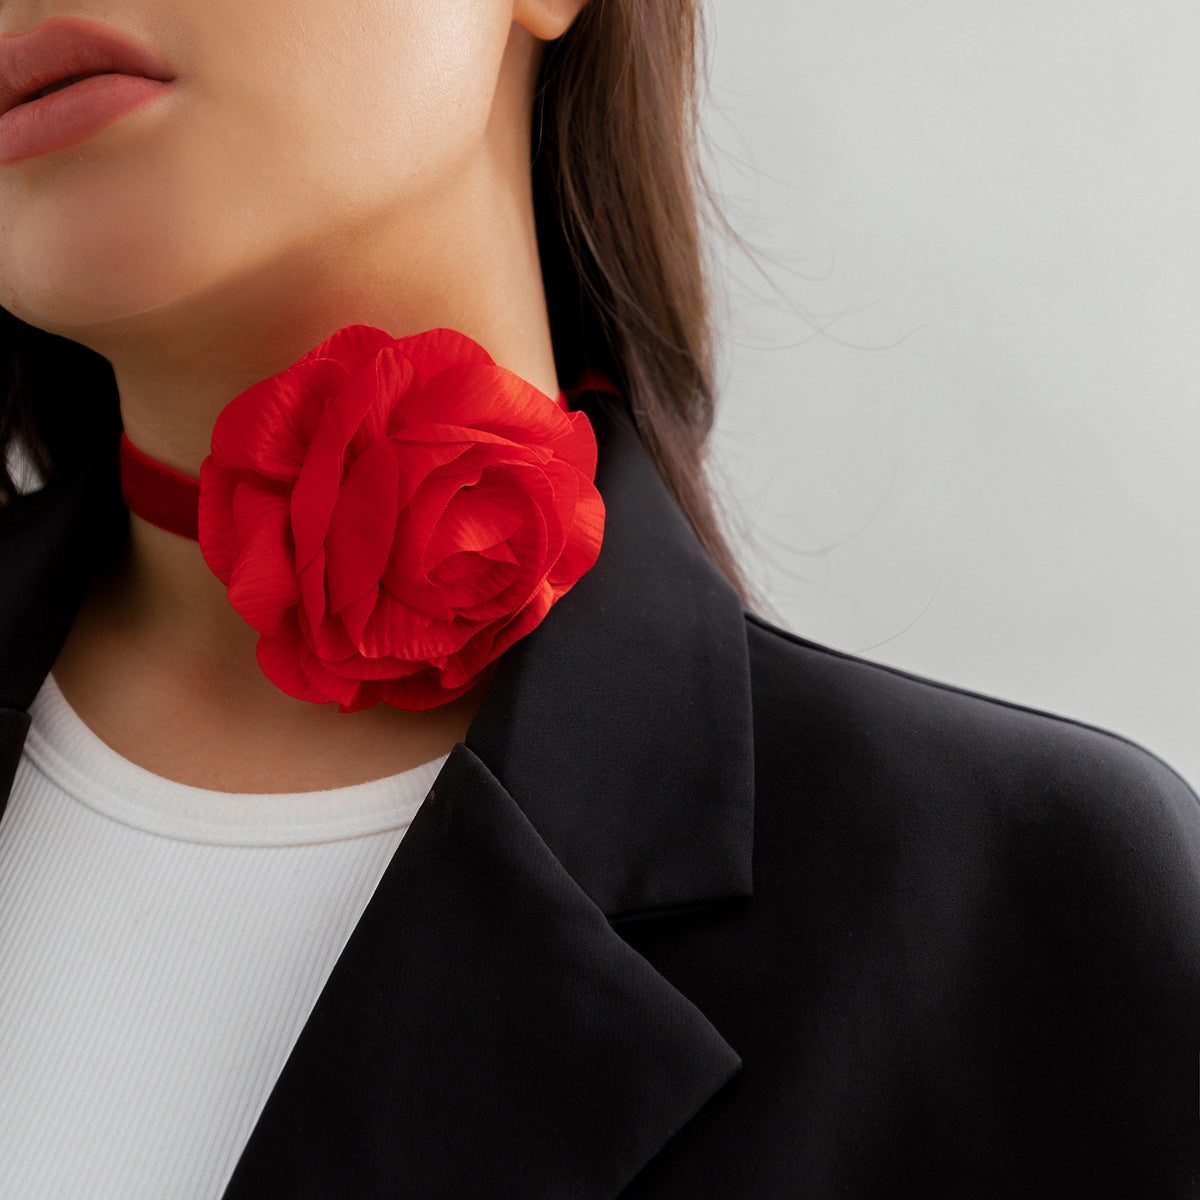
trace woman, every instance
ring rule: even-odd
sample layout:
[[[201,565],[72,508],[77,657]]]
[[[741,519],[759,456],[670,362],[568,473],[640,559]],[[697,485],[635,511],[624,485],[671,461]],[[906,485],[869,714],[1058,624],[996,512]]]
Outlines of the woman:
[[[143,56],[107,67],[143,80],[68,84],[53,121],[0,124],[1,248],[9,380],[3,438],[31,456],[42,486],[23,495],[8,477],[0,541],[0,1138],[6,1196],[181,1197],[1182,1197],[1199,1195],[1200,814],[1195,794],[1163,762],[1117,735],[867,662],[792,636],[751,614],[701,478],[713,385],[694,197],[692,0],[458,0],[342,5],[165,1],[65,22],[10,6],[0,15],[7,104],[95,66],[53,40],[119,34]],[[450,486],[419,522],[417,493],[446,468],[439,437],[490,457],[468,480],[532,478],[534,455],[554,485],[488,517],[506,531],[488,571],[522,571],[530,544],[547,560],[516,602],[455,640],[461,613],[438,615],[484,544],[448,526]],[[413,364],[465,371],[505,413],[530,412],[529,435],[455,423],[466,390],[435,389]],[[354,474],[424,403],[426,473],[409,485]],[[403,612],[378,580],[439,537],[439,584]],[[379,552],[351,655],[320,639],[342,589]],[[373,406],[374,441],[330,415],[354,395]],[[131,90],[139,104],[94,130],[87,115]],[[433,649],[386,675],[371,668],[425,637]],[[316,458],[335,479],[315,536]],[[57,75],[31,79],[32,47],[56,58]],[[340,381],[310,409],[308,386],[326,369]],[[404,636],[371,650],[385,608]]]

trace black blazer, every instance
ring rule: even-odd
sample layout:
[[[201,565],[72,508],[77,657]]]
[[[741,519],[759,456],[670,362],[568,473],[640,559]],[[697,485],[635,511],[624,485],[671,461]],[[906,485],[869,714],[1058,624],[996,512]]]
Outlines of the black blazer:
[[[746,613],[702,552],[627,421],[595,393],[581,399],[596,427],[607,530],[598,564],[505,659],[463,744],[457,744],[394,856],[309,1018],[224,1193],[226,1200],[435,1198],[817,1200],[829,1198],[1200,1197],[1200,803],[1162,760],[1117,734],[862,660],[794,636]],[[0,533],[0,798],[7,798],[29,720],[27,708],[56,656],[88,584],[126,536],[113,447],[82,474],[28,497]]]

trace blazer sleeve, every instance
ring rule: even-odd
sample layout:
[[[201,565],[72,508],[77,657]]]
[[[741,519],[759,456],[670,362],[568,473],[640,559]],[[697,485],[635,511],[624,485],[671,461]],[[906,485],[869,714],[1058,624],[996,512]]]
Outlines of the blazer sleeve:
[[[1113,733],[1062,720],[1043,727],[1054,744],[1041,759],[1039,772],[1012,808],[1000,852],[1012,912],[1031,971],[1009,981],[1010,1113],[1020,1114],[1018,1134],[1043,1150],[1030,1160],[1059,1163],[1064,1176],[1045,1194],[1076,1195],[1081,1178],[1095,1173],[1095,1194],[1175,1200],[1200,1198],[1200,802],[1191,787],[1158,756]]]

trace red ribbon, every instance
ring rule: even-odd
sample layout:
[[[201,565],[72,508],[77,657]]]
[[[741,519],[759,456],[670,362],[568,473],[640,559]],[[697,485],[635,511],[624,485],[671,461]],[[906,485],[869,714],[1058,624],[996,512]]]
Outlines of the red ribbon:
[[[198,541],[198,519],[200,480],[177,470],[155,459],[133,446],[122,429],[120,436],[119,465],[121,496],[129,510],[160,528]],[[603,373],[593,368],[586,368],[572,387],[559,393],[557,403],[565,409],[569,399],[585,391],[603,391],[619,395],[619,390]]]

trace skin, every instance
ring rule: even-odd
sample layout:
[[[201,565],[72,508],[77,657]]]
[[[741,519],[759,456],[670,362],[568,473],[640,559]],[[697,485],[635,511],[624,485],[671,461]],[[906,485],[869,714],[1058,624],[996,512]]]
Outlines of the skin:
[[[125,427],[135,446],[198,478],[216,416],[234,395],[287,367],[343,325],[362,322],[401,336],[438,326],[456,327],[550,396],[558,390],[534,226],[529,164],[533,93],[545,42],[566,32],[585,0],[368,0],[332,5],[325,0],[158,0],[153,4],[74,6],[70,15],[101,21],[157,49],[180,77],[176,92],[74,146],[0,167],[0,303],[24,321],[92,348],[112,363]],[[264,677],[255,658],[256,633],[237,613],[194,542],[132,516],[128,551],[85,599],[52,672],[70,705],[105,742],[134,763],[172,780],[225,791],[284,792],[343,786],[391,774],[446,753],[464,734],[488,681],[454,703],[422,714],[382,705],[351,714],[286,696]],[[0,0],[0,32],[26,32],[47,14]]]

